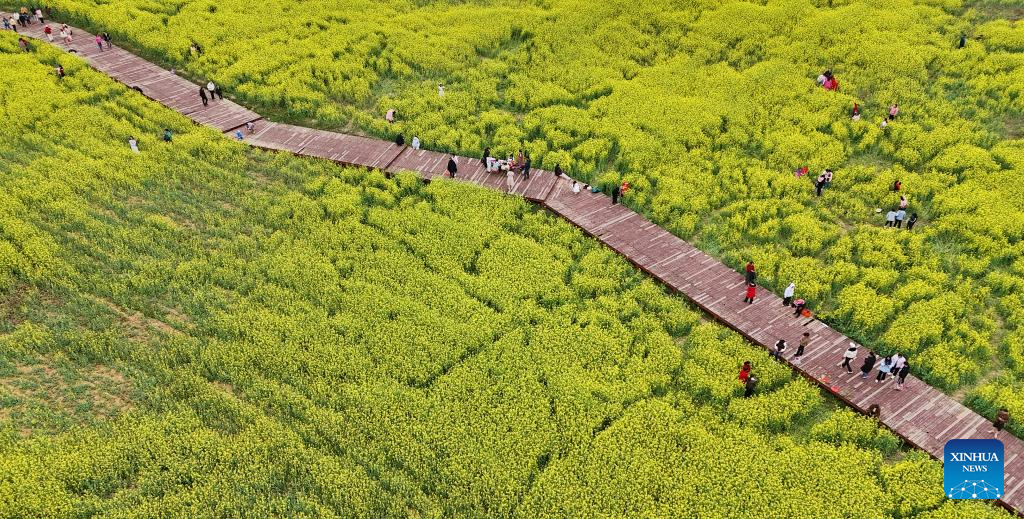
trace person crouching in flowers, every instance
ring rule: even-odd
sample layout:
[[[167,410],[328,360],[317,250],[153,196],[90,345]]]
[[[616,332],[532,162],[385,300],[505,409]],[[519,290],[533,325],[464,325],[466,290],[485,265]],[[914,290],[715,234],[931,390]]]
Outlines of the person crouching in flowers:
[[[739,373],[739,381],[745,384],[750,375],[752,368],[750,361],[745,361],[743,364]]]

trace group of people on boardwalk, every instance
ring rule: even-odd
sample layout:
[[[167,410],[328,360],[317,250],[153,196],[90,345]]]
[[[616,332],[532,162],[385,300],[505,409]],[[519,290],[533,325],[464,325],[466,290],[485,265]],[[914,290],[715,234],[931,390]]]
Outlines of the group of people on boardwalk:
[[[214,81],[210,80],[205,87],[199,87],[199,97],[204,107],[208,105],[209,101],[219,99],[224,100],[223,92],[220,86],[215,83]]]
[[[901,390],[910,371],[910,365],[906,357],[898,353],[879,358],[874,351],[869,350],[859,369],[862,380],[868,378],[877,365],[878,370],[875,376],[875,383],[884,383],[890,375],[895,382],[895,390]],[[842,357],[841,361],[837,367],[846,369],[849,374],[854,374],[853,363],[858,356],[859,346],[854,342],[850,342]]]
[[[484,164],[486,173],[504,173],[506,176],[506,183],[508,192],[512,191],[515,185],[517,175],[524,181],[529,180],[532,166],[532,160],[528,153],[520,149],[516,155],[511,154],[505,159],[498,159],[494,157],[490,147],[486,147],[484,151],[481,160]]]
[[[37,6],[28,7],[23,5],[17,12],[13,12],[9,15],[0,13],[4,30],[11,30],[17,32],[19,26],[23,28],[36,23],[45,23],[45,19],[49,18],[51,11],[49,7],[44,8]]]

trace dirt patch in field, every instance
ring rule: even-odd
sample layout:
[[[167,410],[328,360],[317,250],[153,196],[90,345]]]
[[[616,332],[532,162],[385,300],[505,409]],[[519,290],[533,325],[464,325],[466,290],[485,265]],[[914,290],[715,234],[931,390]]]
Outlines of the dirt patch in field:
[[[85,425],[112,418],[133,407],[134,383],[119,371],[104,365],[78,365],[63,356],[56,355],[39,358],[31,362],[17,362],[0,377],[0,427],[11,428],[23,436],[39,433],[57,433],[76,425]]]

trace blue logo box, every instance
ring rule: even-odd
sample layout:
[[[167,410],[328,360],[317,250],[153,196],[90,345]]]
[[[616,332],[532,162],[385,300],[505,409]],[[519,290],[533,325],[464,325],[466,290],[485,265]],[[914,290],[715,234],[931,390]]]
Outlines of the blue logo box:
[[[944,448],[944,486],[947,497],[954,499],[997,499],[1002,497],[1004,490],[1004,446],[1001,441],[993,439],[955,439],[947,442]]]

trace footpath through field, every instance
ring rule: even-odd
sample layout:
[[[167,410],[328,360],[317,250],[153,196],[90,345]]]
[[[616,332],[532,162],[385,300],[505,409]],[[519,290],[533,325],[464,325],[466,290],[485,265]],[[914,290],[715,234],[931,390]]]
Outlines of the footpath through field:
[[[821,322],[797,316],[775,295],[762,290],[753,305],[743,303],[744,276],[625,207],[611,204],[609,197],[584,191],[575,195],[568,177],[556,178],[552,171],[532,170],[528,181],[517,179],[512,192],[551,210],[626,258],[639,268],[693,302],[711,316],[765,348],[771,348],[778,339],[786,339],[791,353],[805,331],[813,338],[801,363],[792,363],[791,367],[862,413],[875,403],[881,407],[881,422],[911,444],[942,460],[945,441],[960,438],[992,438],[990,422],[940,391],[911,376],[899,392],[890,380],[879,385],[871,375],[866,381],[837,367],[850,339]],[[100,52],[91,34],[76,28],[72,45],[54,43],[86,60],[98,70],[197,122],[217,129],[231,137],[240,128],[248,145],[330,160],[343,164],[373,168],[388,172],[413,171],[426,180],[442,175],[451,155],[401,146],[386,141],[265,121],[261,116],[229,100],[217,100],[204,107],[198,95],[200,87],[116,46]],[[1005,444],[1005,490],[1001,503],[1019,513],[1024,511],[1024,442],[1004,432],[1000,438]],[[459,157],[457,180],[492,189],[506,191],[506,176],[502,173],[488,173],[479,159]],[[44,40],[40,23],[21,29],[21,33]],[[256,123],[253,135],[244,130],[247,122]],[[858,367],[864,355],[863,350],[854,365]]]

